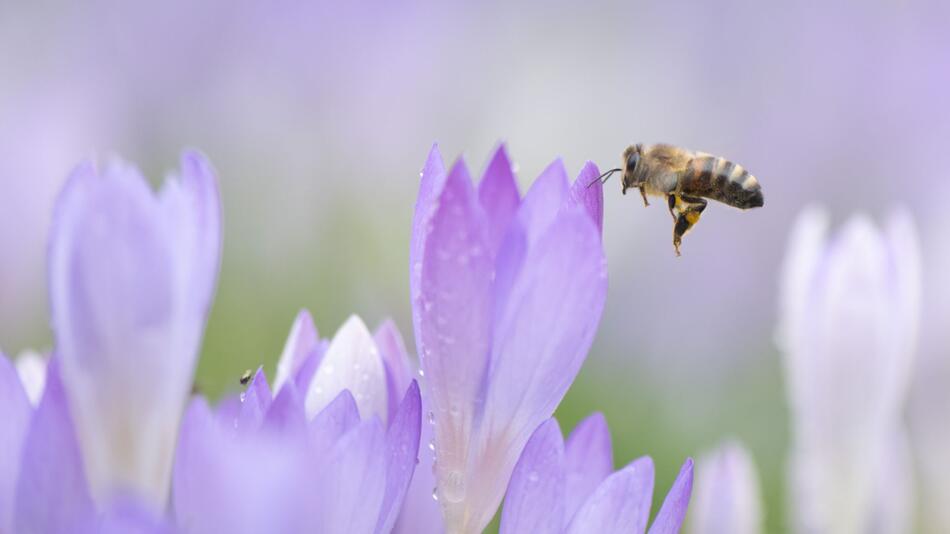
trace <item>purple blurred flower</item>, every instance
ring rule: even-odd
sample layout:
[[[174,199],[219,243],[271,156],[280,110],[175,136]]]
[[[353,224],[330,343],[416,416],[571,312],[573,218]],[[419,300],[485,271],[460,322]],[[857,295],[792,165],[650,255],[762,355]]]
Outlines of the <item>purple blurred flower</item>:
[[[915,227],[906,213],[895,214],[881,232],[863,216],[851,219],[833,240],[826,241],[828,218],[816,209],[801,214],[792,236],[783,278],[780,339],[785,358],[794,434],[790,478],[794,525],[798,532],[905,532],[910,530],[909,499],[911,464],[901,417],[916,344],[920,296],[920,261]]]
[[[227,532],[231,533],[286,532],[311,532],[388,533],[393,527],[417,460],[421,419],[421,403],[418,386],[412,383],[401,400],[387,429],[376,412],[361,418],[358,403],[348,389],[344,389],[312,419],[306,416],[304,402],[293,383],[286,383],[274,399],[262,371],[258,372],[243,396],[237,412],[213,412],[202,398],[192,402],[184,422],[176,461],[174,483],[174,515],[181,532]]]
[[[536,430],[526,445],[509,484],[501,519],[501,534],[529,532],[540,534],[585,533],[616,534],[645,531],[649,517],[654,486],[654,467],[650,457],[643,457],[614,472],[609,430],[602,415],[594,414],[578,425],[565,444],[557,420],[549,419]],[[693,462],[687,459],[665,500],[649,532],[674,534],[679,531],[689,502],[693,478]]]
[[[750,454],[742,445],[736,442],[731,442],[722,445],[697,461],[697,486],[690,510],[689,524],[691,534],[757,534],[763,531],[761,497],[757,473]]]
[[[555,161],[539,176],[522,202],[503,146],[490,162],[476,191],[461,159],[446,174],[437,148],[433,148],[423,170],[410,247],[410,284],[415,332],[426,389],[426,408],[434,436],[436,494],[449,532],[480,532],[494,516],[516,462],[531,433],[553,413],[583,363],[600,319],[606,294],[607,276],[600,234],[602,221],[602,188],[594,182],[599,171],[589,162],[572,188],[561,160]]]

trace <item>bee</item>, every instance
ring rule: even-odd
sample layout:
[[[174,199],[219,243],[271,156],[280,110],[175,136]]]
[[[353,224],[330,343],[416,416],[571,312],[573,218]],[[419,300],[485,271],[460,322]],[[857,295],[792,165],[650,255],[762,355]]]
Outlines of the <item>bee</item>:
[[[764,201],[760,185],[756,178],[741,166],[724,158],[701,152],[695,152],[667,144],[642,145],[636,144],[628,147],[623,154],[623,167],[607,171],[598,178],[604,184],[614,173],[622,171],[622,191],[625,195],[628,189],[638,189],[645,205],[649,206],[648,195],[666,197],[669,210],[674,220],[673,233],[673,243],[675,254],[679,257],[682,238],[698,221],[707,204],[706,199],[712,199],[743,210],[763,206]]]

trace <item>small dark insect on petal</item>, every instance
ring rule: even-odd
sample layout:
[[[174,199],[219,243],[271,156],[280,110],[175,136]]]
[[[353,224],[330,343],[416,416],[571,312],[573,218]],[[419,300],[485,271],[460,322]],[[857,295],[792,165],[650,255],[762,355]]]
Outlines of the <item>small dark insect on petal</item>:
[[[247,385],[250,381],[252,377],[252,370],[248,369],[241,376],[239,380],[241,385]]]

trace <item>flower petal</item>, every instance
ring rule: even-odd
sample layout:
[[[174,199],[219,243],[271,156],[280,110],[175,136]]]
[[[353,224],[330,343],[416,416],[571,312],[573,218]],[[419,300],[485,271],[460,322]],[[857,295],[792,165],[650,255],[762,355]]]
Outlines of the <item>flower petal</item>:
[[[15,365],[19,380],[32,405],[36,406],[41,398],[45,384],[47,370],[48,358],[35,352],[26,352],[21,354],[16,360]]]
[[[33,409],[16,371],[5,356],[0,352],[0,421],[3,421],[3,430],[0,434],[0,532],[13,532],[13,512],[16,483],[20,469],[22,447],[26,438]]]
[[[349,390],[343,390],[330,404],[315,416],[309,425],[313,449],[317,451],[327,451],[346,434],[357,426],[360,422],[360,416],[356,402]]]
[[[563,438],[556,420],[551,418],[540,425],[529,440],[516,466],[509,484],[502,512],[500,534],[514,534],[526,532],[541,534],[560,534],[566,522],[565,507],[565,455]]]
[[[437,205],[437,200],[444,186],[446,175],[440,152],[437,145],[433,145],[420,175],[420,187],[414,211],[410,249],[410,298],[413,305],[413,315],[414,335],[416,340],[422,339],[419,330],[421,324],[420,317],[421,309],[415,305],[420,295],[425,245],[430,232],[429,227]]]
[[[665,499],[650,529],[648,534],[678,534],[685,517],[691,494],[693,479],[693,460],[687,458]]]
[[[287,382],[271,404],[264,418],[264,426],[278,433],[283,432],[298,432],[307,427],[307,423],[303,401],[293,382]]]
[[[319,336],[309,310],[303,309],[298,314],[294,322],[277,365],[273,389],[278,392],[285,383],[297,374],[307,358],[317,346],[319,341]]]
[[[84,528],[69,530],[75,534],[173,534],[176,530],[161,518],[150,511],[147,506],[142,505],[129,499],[124,499],[109,508],[98,520]]]
[[[378,418],[373,418],[362,423],[338,441],[328,456],[321,458],[321,468],[317,474],[320,484],[311,502],[318,525],[312,532],[367,534],[375,531],[386,493],[387,445],[384,430]]]
[[[576,513],[566,531],[568,534],[595,533],[602,534],[643,533],[649,518],[654,482],[654,468],[652,460],[647,456],[637,460],[606,478]]]
[[[761,494],[755,467],[747,450],[740,443],[728,443],[721,446],[700,460],[695,499],[690,507],[690,524],[692,534],[758,534],[763,531]]]
[[[481,519],[488,522],[500,501],[506,481],[532,429],[551,415],[571,384],[587,354],[603,309],[606,293],[606,275],[600,237],[587,214],[576,210],[568,210],[559,216],[536,245],[528,249],[523,269],[511,289],[503,315],[495,318],[492,354],[492,373],[489,381],[479,439],[479,451],[492,451],[485,456],[493,464],[473,466],[490,485],[480,489],[483,499]]]
[[[22,450],[22,462],[16,489],[13,532],[26,533],[67,532],[72,525],[81,524],[94,519],[95,509],[90,496],[77,441],[59,371],[59,361],[50,361],[44,394],[32,418]]]
[[[387,391],[385,369],[379,352],[371,334],[361,319],[354,314],[338,330],[324,356],[309,386],[306,397],[305,404],[308,417],[312,417],[326,406],[345,388],[352,393],[363,419],[377,414],[384,422],[387,417]]]
[[[571,188],[568,202],[582,207],[590,216],[597,227],[598,231],[602,236],[603,230],[603,186],[598,179],[600,172],[595,164],[589,161],[584,166]]]
[[[557,158],[542,172],[530,187],[517,213],[518,221],[525,230],[529,246],[539,239],[554,221],[568,197],[570,190],[568,176],[562,160]]]
[[[389,413],[388,420],[392,420],[403,396],[406,392],[412,380],[412,365],[410,361],[401,335],[395,323],[391,319],[387,319],[374,333],[374,340],[378,347],[386,369]]]
[[[67,394],[93,496],[105,500],[116,491],[136,491],[157,508],[163,508],[167,497],[172,459],[182,407],[191,388],[196,356],[216,279],[220,236],[216,179],[200,156],[184,155],[181,181],[169,181],[160,198],[153,195],[143,177],[134,169],[119,164],[108,167],[100,177],[91,165],[80,166],[71,176],[58,201],[50,247],[49,275],[52,321]]]
[[[569,520],[603,480],[613,472],[613,456],[610,432],[603,414],[597,412],[580,422],[566,441],[565,463],[567,496],[567,505],[565,517]]]
[[[391,532],[398,516],[402,503],[410,484],[418,459],[421,424],[421,399],[418,383],[412,381],[404,398],[394,416],[386,437],[387,451],[386,489],[379,519],[376,528],[376,533],[387,533]]]
[[[248,385],[246,390],[241,396],[241,410],[237,420],[237,426],[239,430],[244,431],[256,430],[262,422],[266,413],[269,409],[272,401],[272,394],[267,382],[266,377],[261,366],[257,371],[252,380]]]
[[[473,421],[480,403],[482,380],[487,366],[491,329],[491,289],[493,269],[486,236],[484,214],[475,197],[470,178],[464,164],[461,160],[452,169],[438,199],[438,206],[430,222],[430,232],[426,240],[420,295],[413,305],[419,316],[418,343],[421,348],[421,363],[428,387],[427,408],[434,413],[436,457],[436,477],[443,506],[463,501],[468,454]]]
[[[512,166],[503,143],[497,149],[486,169],[478,186],[478,194],[480,203],[487,216],[488,228],[488,240],[493,254],[497,253],[520,204],[520,197]]]

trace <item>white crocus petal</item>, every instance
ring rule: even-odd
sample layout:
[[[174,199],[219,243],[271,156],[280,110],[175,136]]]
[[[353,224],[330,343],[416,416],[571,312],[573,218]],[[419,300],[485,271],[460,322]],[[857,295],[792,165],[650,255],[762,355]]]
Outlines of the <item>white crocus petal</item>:
[[[762,532],[762,507],[760,491],[756,470],[748,451],[739,443],[726,443],[702,458],[698,463],[697,486],[690,509],[690,525],[692,534],[757,534]]]
[[[864,532],[874,523],[876,483],[885,468],[880,458],[887,454],[902,412],[916,341],[920,289],[919,254],[914,227],[906,213],[893,217],[885,232],[880,231],[865,217],[854,217],[827,244],[823,237],[827,222],[813,212],[807,212],[799,219],[787,258],[783,288],[780,339],[785,355],[794,439],[790,478],[797,531]]]
[[[273,388],[275,395],[287,381],[298,371],[308,355],[316,346],[319,341],[318,333],[308,310],[300,310],[294,322],[277,365]]]
[[[41,397],[45,387],[46,377],[47,358],[36,352],[28,351],[23,353],[16,359],[15,366],[20,380],[30,402],[33,406],[37,405]]]
[[[378,349],[372,335],[362,320],[354,315],[347,320],[334,336],[308,388],[305,403],[307,417],[311,418],[323,409],[344,389],[349,390],[355,399],[362,418],[377,415],[384,423],[387,419],[387,395],[385,369]]]

